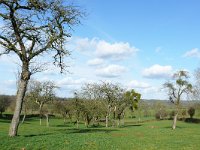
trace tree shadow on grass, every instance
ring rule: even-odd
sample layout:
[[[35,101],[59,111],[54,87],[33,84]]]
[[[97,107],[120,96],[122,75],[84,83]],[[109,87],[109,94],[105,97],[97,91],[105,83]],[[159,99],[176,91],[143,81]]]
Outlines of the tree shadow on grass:
[[[187,123],[198,123],[196,124],[200,123],[200,119],[194,118],[186,118],[185,121]]]
[[[143,124],[127,124],[126,126],[126,124],[122,126],[119,128],[124,128],[137,127],[143,126]]]
[[[51,127],[72,127],[74,125],[70,124],[64,124],[66,125],[62,124],[64,125],[56,125]]]
[[[54,133],[43,133],[41,134],[36,134],[24,135],[21,136],[25,137],[30,137],[41,136],[52,135]]]
[[[111,128],[107,129],[103,129],[95,128],[91,128],[79,129],[74,128],[70,129],[61,129],[57,131],[62,132],[67,132],[67,134],[82,133],[82,134],[87,133],[99,133],[97,132],[109,133],[115,131],[119,131],[116,129],[109,129]]]
[[[181,129],[186,127],[179,126],[176,126],[176,129]],[[172,129],[172,126],[167,126],[163,128]]]

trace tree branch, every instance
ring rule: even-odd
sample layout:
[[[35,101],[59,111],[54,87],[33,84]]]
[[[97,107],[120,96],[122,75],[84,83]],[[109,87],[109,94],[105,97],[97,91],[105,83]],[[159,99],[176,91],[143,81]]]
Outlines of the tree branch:
[[[5,42],[0,41],[0,45],[2,45],[7,49],[10,51],[11,50],[14,52],[21,58],[22,56],[20,52],[16,47],[13,43],[12,45],[12,42],[7,38],[0,35],[0,39],[4,40]],[[7,44],[5,44],[6,41]]]

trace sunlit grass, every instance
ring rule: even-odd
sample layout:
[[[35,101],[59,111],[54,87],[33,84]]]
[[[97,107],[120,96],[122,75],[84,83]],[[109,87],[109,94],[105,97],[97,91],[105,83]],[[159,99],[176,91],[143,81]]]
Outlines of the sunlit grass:
[[[9,121],[0,119],[0,149],[2,150],[25,149],[29,150],[35,149],[40,150],[38,149],[45,150],[45,149],[52,150],[64,150],[62,149],[71,150],[80,150],[78,149],[93,150],[98,149],[103,150],[107,149],[112,150],[127,150],[131,149],[138,150],[153,150],[157,149],[162,150],[172,150],[177,149],[184,150],[198,150],[200,147],[200,125],[190,123],[178,122],[176,131],[171,130],[171,121],[154,121],[142,123],[130,123],[130,118],[128,124],[125,124],[125,126],[120,128],[115,128],[109,127],[108,129],[104,127],[94,128],[85,128],[83,124],[80,127],[80,129],[76,129],[74,125],[72,124],[63,125],[63,121],[60,119],[52,119],[50,123],[50,127],[45,127],[45,120],[42,126],[39,125],[39,120],[37,119],[28,120],[24,124],[20,126],[19,136],[14,138],[10,138],[7,136],[9,125]]]

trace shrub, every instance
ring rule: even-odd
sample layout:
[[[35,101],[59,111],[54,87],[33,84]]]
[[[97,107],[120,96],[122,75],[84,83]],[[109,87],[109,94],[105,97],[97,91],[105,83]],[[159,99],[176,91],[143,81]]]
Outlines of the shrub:
[[[190,115],[190,118],[194,118],[193,117],[195,113],[195,108],[194,107],[190,107],[188,110],[188,114]]]
[[[166,119],[167,115],[168,115],[166,111],[163,109],[161,110],[160,110],[155,114],[155,118],[158,120]]]
[[[161,118],[160,113],[158,111],[155,115],[155,118],[158,120],[162,119]]]

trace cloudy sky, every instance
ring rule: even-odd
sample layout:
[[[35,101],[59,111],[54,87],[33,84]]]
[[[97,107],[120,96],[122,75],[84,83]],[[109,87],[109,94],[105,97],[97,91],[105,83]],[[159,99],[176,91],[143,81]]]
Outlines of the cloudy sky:
[[[104,81],[120,83],[124,88],[133,89],[141,93],[143,98],[150,99],[156,98],[159,99],[164,99],[168,98],[162,88],[162,84],[168,80],[175,71],[183,69],[189,71],[192,77],[194,70],[199,67],[200,53],[200,0],[167,0],[163,1],[159,0],[128,0],[124,1],[118,0],[76,0],[75,4],[80,6],[87,11],[87,15],[80,26],[74,27],[73,35],[65,47],[73,53],[66,61],[69,73],[63,74],[59,74],[59,70],[52,65],[48,65],[49,69],[41,73],[35,74],[33,78],[41,81],[48,80],[54,81],[60,88],[57,92],[57,96],[68,97],[72,96],[74,90],[79,89],[84,83],[88,83]],[[16,77],[18,65],[18,59],[13,55],[0,57],[0,94],[16,94]]]

